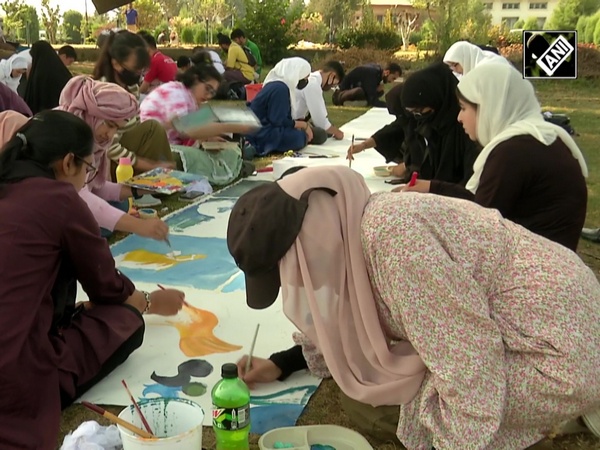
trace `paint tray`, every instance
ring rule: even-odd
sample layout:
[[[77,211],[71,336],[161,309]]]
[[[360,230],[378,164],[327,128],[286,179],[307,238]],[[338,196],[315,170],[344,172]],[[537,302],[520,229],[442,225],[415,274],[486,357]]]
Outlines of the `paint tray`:
[[[264,434],[259,441],[259,448],[262,450],[271,450],[275,449],[275,443],[280,442],[295,445],[289,450],[310,450],[311,445],[319,444],[332,446],[337,450],[373,450],[373,448],[363,436],[352,430],[340,426],[330,425],[315,425],[313,426],[305,426],[282,428],[275,429]]]

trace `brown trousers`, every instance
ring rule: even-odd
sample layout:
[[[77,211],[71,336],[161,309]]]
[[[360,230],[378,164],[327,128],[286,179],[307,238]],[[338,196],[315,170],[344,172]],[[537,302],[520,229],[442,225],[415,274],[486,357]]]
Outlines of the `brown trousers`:
[[[121,146],[139,157],[153,161],[170,162],[174,161],[174,157],[165,130],[159,122],[154,120],[149,120],[140,123],[132,129],[123,134],[120,140]],[[111,178],[116,181],[116,172],[117,162],[111,160]]]

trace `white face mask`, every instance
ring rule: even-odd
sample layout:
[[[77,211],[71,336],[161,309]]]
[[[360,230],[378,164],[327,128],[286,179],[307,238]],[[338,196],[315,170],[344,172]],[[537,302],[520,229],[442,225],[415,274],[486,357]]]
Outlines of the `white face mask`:
[[[459,80],[462,78],[463,74],[458,73],[453,71],[454,76]]]

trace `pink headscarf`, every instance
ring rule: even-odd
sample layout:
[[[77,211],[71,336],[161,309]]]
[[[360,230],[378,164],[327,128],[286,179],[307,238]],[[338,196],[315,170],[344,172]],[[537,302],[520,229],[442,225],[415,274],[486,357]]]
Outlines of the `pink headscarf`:
[[[25,116],[17,112],[13,111],[5,111],[0,113],[0,149],[13,137],[17,130],[21,128],[29,119]]]
[[[59,100],[59,105],[56,109],[69,112],[85,120],[94,131],[105,120],[118,122],[123,121],[129,121],[137,115],[139,108],[139,104],[134,96],[118,85],[94,80],[87,76],[82,75],[72,78],[65,86]],[[109,168],[108,159],[106,153],[112,142],[100,142],[95,139],[94,160],[99,173],[94,181],[106,180]]]
[[[405,404],[410,402],[418,392],[425,375],[426,367],[416,351],[407,340],[391,345],[380,322],[361,242],[361,224],[363,213],[371,194],[362,176],[345,166],[308,167],[277,182],[285,192],[297,199],[310,188],[327,187],[338,193],[334,196],[320,191],[312,192],[299,236],[279,264],[284,313],[319,349],[331,374],[344,393],[353,399],[376,406]]]

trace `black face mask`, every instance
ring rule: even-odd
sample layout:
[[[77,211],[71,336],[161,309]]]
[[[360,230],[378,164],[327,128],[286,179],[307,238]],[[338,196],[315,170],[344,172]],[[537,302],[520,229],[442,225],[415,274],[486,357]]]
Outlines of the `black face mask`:
[[[131,86],[139,84],[141,76],[140,74],[129,70],[124,68],[121,72],[118,72],[119,79],[127,86]]]
[[[413,113],[413,116],[418,124],[420,125],[428,123],[433,119],[434,115],[434,111],[427,111],[429,112],[421,113]]]
[[[299,80],[297,85],[297,89],[301,90],[305,88],[308,84],[308,79],[301,79],[303,80]]]

